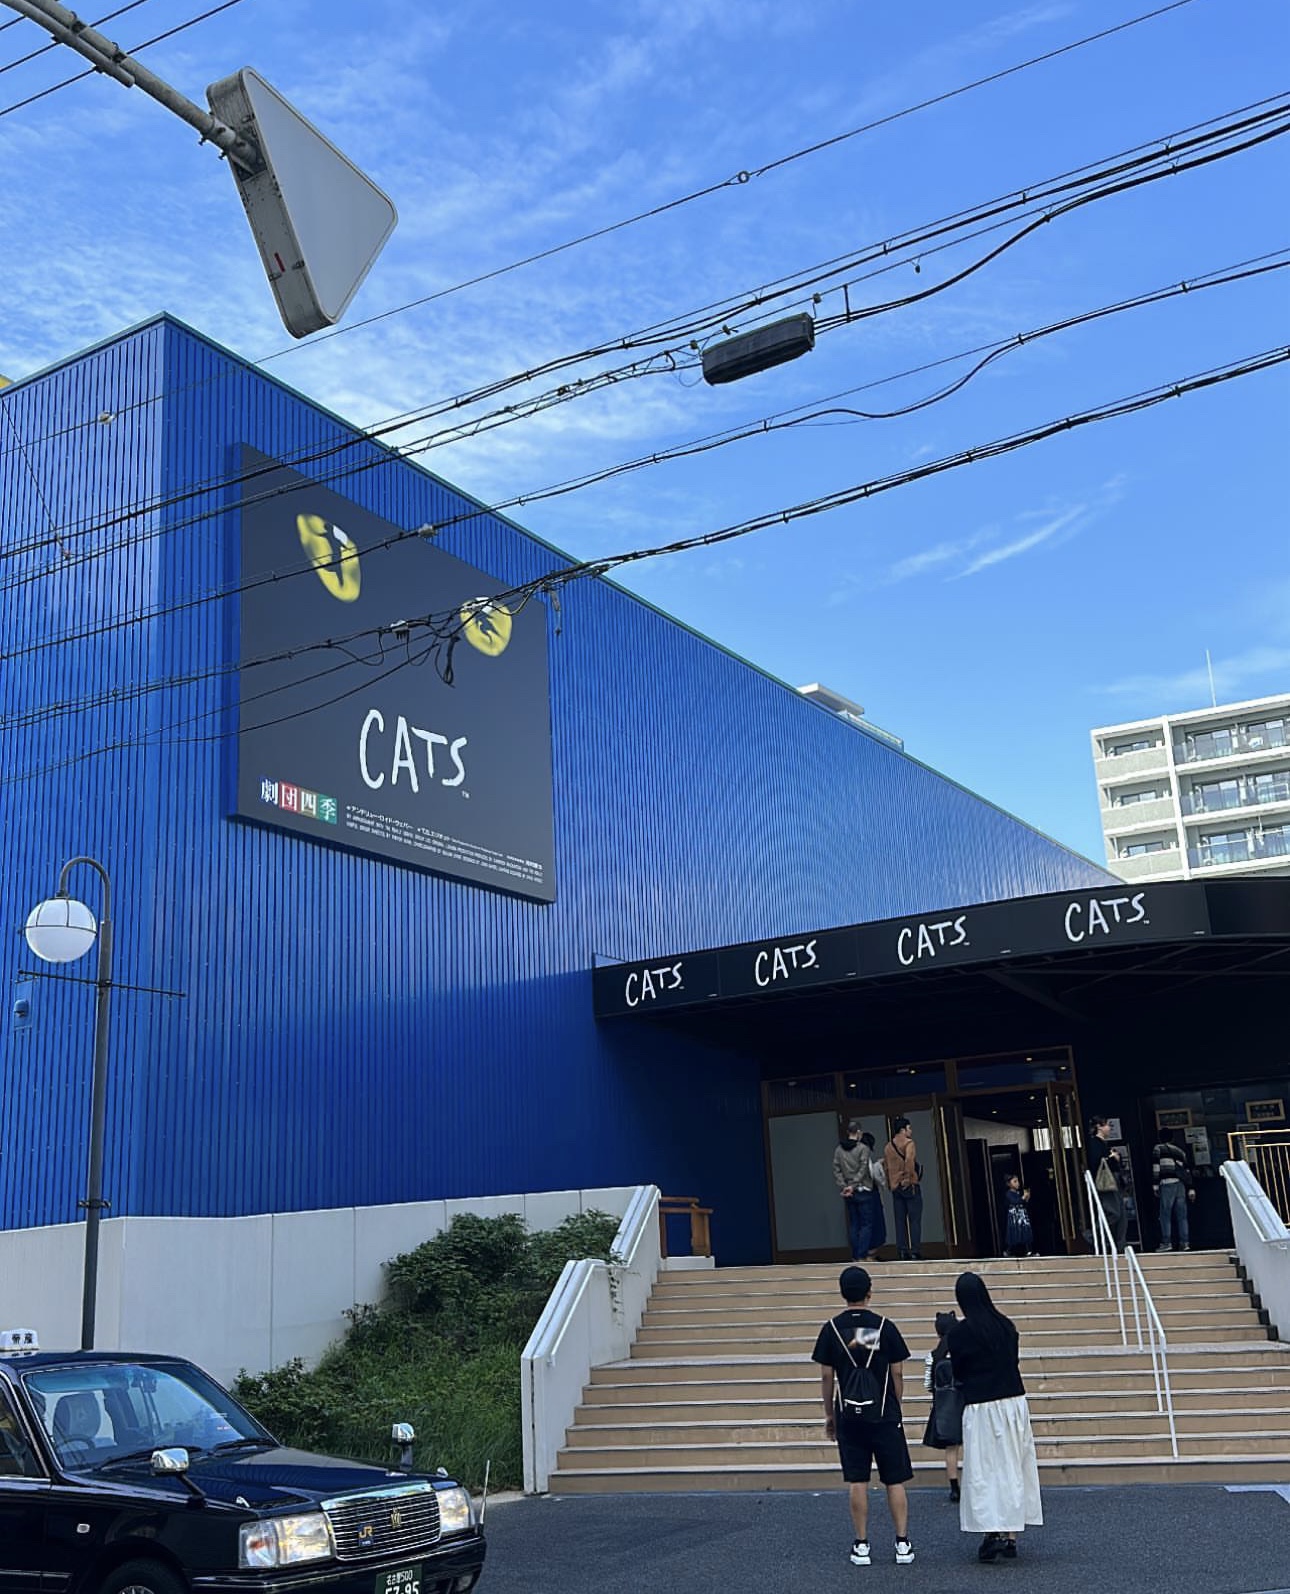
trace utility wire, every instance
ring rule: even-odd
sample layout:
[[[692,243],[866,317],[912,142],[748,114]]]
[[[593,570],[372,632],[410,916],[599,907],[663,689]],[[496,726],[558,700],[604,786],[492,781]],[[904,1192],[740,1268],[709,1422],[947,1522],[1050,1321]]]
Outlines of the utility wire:
[[[602,577],[629,564],[730,541],[763,530],[841,508],[984,459],[996,458],[1068,431],[1137,412],[1181,396],[1271,368],[1290,359],[1290,347],[1281,347],[1132,395],[881,477],[708,532],[650,547],[579,561],[500,591],[480,602],[505,605],[515,614],[535,598],[550,598],[558,608],[562,590],[578,580]],[[349,648],[361,640],[392,638],[412,652],[412,634],[423,629],[431,634],[416,661],[434,657],[441,676],[450,682],[452,653],[465,625],[464,613],[458,608],[425,614],[419,618],[360,629],[342,638],[328,639],[247,661],[208,667],[176,679],[173,685],[185,686],[263,665],[289,661],[306,653]],[[94,756],[164,737],[164,733],[228,713],[228,705],[219,704],[167,726],[81,755]],[[144,683],[143,687],[105,694],[101,700],[55,706],[54,713],[122,706],[133,698],[164,688],[167,683]],[[401,663],[375,677],[369,677],[341,695],[248,728],[263,729],[333,705],[403,667]],[[302,689],[346,666],[333,664],[318,673],[267,689],[248,701]],[[41,721],[49,710],[31,712],[3,722],[7,734]],[[222,740],[236,731],[221,731],[185,740],[201,742]],[[0,785],[33,777],[44,771],[34,770],[0,780]]]
[[[646,220],[650,220],[727,189],[739,187],[799,161],[916,114],[1128,30],[1190,5],[1194,0],[1175,1],[951,89],[838,134],[780,156],[757,167],[745,169],[679,197],[559,244],[366,318],[323,332],[309,341],[311,346],[373,325],[615,233]],[[255,363],[266,364],[307,345],[294,344],[261,357]]]
[[[336,335],[366,326],[524,267],[733,186],[741,185],[752,177],[764,175],[803,158],[1015,74],[1192,4],[1194,0],[1178,0],[973,81],[804,148],[779,157],[750,172],[744,171],[653,208],[526,257],[359,322],[353,322],[306,342],[298,341],[250,363],[265,364]],[[220,375],[190,385],[193,389],[224,378]],[[159,395],[137,402],[144,405],[159,402]],[[53,436],[77,429],[71,426]],[[0,27],[13,26],[20,18]]]
[[[1139,167],[1137,175],[1102,191],[1095,190],[1063,203],[1054,214],[1063,214],[1080,204],[1188,170],[1248,149],[1290,130],[1290,104],[1265,100],[1251,117],[1237,111],[1235,122],[1219,119],[1190,128],[1111,158],[1111,163],[1078,168],[1074,178],[1070,172],[987,204],[975,213],[959,212],[959,218],[994,217],[1025,202],[1033,212],[1052,196],[1100,181],[1109,175],[1121,175]],[[562,357],[463,395],[412,411],[331,445],[298,454],[292,463],[314,464],[380,439],[382,435],[468,405],[567,365],[625,348],[630,349],[645,338],[635,333],[578,354]],[[697,332],[712,324],[713,315],[693,312],[688,324],[679,324],[680,317],[668,324],[670,333],[686,341],[654,352],[643,370],[640,361],[562,386],[521,406],[507,406],[496,413],[501,424],[614,382],[653,371],[674,369],[678,356],[685,358]],[[278,468],[277,464],[201,483],[149,503],[130,506],[107,517],[84,517],[61,528],[66,533],[84,536],[111,530],[143,513],[154,513],[199,498],[212,489],[243,484]],[[963,226],[962,218],[936,222],[898,242],[889,239],[845,260],[847,266],[889,257],[894,247],[920,250],[920,258],[926,258],[929,242]],[[927,291],[867,308],[853,318],[903,306],[944,288],[940,285]],[[775,284],[772,291],[761,290],[746,301],[744,309],[758,308],[791,289]],[[48,539],[12,546],[0,558],[38,550]],[[813,274],[793,288],[818,287],[825,279],[821,268],[808,268]],[[1205,146],[1232,139],[1243,132],[1250,135],[1242,142],[1204,154]],[[146,532],[136,539],[116,539],[104,552],[114,551],[133,540],[148,540],[164,532]],[[1013,244],[1043,222],[1041,216],[1009,240]],[[384,452],[358,468],[372,468],[392,457]],[[405,454],[419,446],[431,446],[423,439],[421,445],[410,444],[398,452]],[[956,283],[985,261],[950,279]],[[487,416],[469,423],[474,431],[480,429]],[[731,314],[727,303],[714,319]],[[1179,159],[1180,152],[1191,152],[1191,159]],[[656,341],[655,329],[648,329],[651,340]],[[1001,249],[995,249],[988,258],[996,258]],[[845,282],[835,285],[839,291],[848,286]],[[1158,170],[1139,169],[1153,164]],[[92,553],[84,558],[102,557]]]
[[[163,42],[239,4],[243,0],[224,0],[219,4],[133,47],[127,54],[136,54],[145,49]],[[9,105],[0,108],[0,117],[4,117],[50,96],[86,78],[96,75],[100,68],[91,67]]]
[[[13,60],[0,65],[0,76],[58,48],[61,41],[52,40],[41,47]],[[147,3],[149,0],[130,0],[130,3],[94,21],[90,26],[97,28]],[[0,26],[1,31],[27,18],[20,16]]]

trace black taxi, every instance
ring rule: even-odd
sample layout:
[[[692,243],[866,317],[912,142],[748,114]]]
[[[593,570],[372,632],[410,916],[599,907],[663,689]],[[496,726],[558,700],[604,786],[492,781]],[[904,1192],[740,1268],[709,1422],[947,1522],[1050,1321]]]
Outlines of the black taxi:
[[[229,1393],[196,1366],[176,1357],[115,1352],[44,1352],[27,1331],[5,1331],[0,1348],[0,1594],[367,1594],[470,1594],[486,1558],[483,1531],[469,1493],[450,1479],[283,1448]],[[412,1430],[396,1424],[394,1435],[410,1468]]]

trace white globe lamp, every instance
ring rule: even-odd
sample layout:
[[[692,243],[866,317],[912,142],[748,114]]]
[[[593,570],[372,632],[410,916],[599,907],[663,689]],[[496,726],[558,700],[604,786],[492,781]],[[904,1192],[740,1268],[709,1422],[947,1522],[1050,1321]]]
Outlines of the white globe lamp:
[[[25,924],[25,937],[32,952],[44,961],[61,964],[75,961],[91,950],[98,934],[98,925],[94,915],[84,903],[66,896],[57,896],[39,903],[30,913]]]

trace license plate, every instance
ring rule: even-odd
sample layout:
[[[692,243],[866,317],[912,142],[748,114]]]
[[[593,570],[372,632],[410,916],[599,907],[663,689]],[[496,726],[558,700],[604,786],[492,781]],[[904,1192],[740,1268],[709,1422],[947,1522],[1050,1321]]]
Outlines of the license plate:
[[[418,1564],[380,1573],[376,1576],[374,1594],[421,1594],[422,1565]]]

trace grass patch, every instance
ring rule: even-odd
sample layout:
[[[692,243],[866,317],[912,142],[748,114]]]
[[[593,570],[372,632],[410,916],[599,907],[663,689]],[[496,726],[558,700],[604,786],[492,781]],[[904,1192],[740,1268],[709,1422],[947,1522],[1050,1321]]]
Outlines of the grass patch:
[[[425,1472],[441,1466],[471,1488],[479,1488],[490,1459],[492,1488],[522,1487],[519,1356],[566,1261],[589,1257],[609,1260],[619,1219],[594,1211],[572,1216],[551,1231],[531,1232],[517,1215],[491,1219],[459,1214],[447,1230],[387,1263],[388,1301],[352,1311],[349,1330],[312,1371],[297,1359],[261,1375],[240,1374],[233,1387],[238,1399],[286,1445],[389,1464],[391,1423],[409,1421],[416,1428],[415,1466]]]

